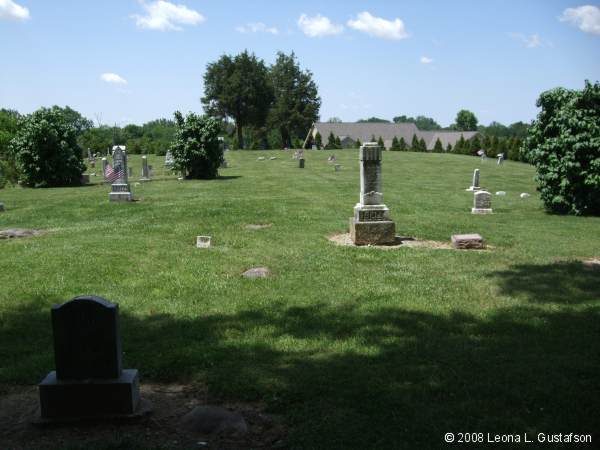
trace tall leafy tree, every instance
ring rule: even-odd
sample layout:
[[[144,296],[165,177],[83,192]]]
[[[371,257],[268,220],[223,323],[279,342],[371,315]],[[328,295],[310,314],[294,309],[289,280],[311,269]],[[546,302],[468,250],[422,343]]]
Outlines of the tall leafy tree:
[[[383,149],[385,150],[385,147],[384,142],[381,136],[380,135],[377,141],[378,145]]]
[[[326,121],[329,123],[342,123],[342,119],[338,117],[331,117]]]
[[[322,137],[320,133],[321,132],[317,132],[315,136],[315,144],[318,150],[319,148],[319,151],[322,147]]]
[[[405,137],[401,137],[398,144],[398,150],[402,151],[406,151],[408,150],[408,146],[404,138]]]
[[[398,149],[399,151],[399,141],[397,137],[398,136],[394,136],[392,140],[391,146],[391,150],[397,151]]]
[[[557,88],[542,93],[537,101],[537,105],[541,110],[529,129],[523,148],[526,157],[536,166],[538,189],[546,209],[553,212],[580,215],[600,215],[600,83],[592,84],[587,80],[583,90],[570,90],[563,88]]]
[[[269,124],[280,131],[284,146],[291,146],[291,140],[305,134],[312,124],[318,120],[321,100],[318,94],[317,86],[310,71],[301,69],[293,51],[290,56],[278,51],[276,62],[270,67],[270,76],[274,94],[274,99],[269,116]]]
[[[455,121],[455,128],[460,131],[476,131],[477,129],[478,120],[473,112],[463,109],[458,112]]]
[[[438,130],[442,128],[434,119],[429,117],[423,116],[418,116],[415,118],[404,115],[400,116],[393,117],[393,123],[414,123],[419,130]]]
[[[336,149],[337,147],[336,142],[336,138],[332,131],[329,135],[328,138],[328,142],[326,146],[324,147],[327,149]]]
[[[260,127],[265,125],[274,96],[272,84],[268,69],[263,60],[259,59],[254,55],[245,51],[235,56],[224,55],[215,62],[208,64],[204,77],[204,96],[201,100],[207,114],[219,118],[231,117],[235,121],[237,134],[238,146],[244,148],[243,129],[246,125]]]
[[[418,151],[425,152],[427,151],[427,148],[426,143],[422,137],[418,142]]]
[[[438,153],[442,153],[443,151],[443,147],[441,142],[439,138],[437,138],[435,143],[434,146],[433,151]]]

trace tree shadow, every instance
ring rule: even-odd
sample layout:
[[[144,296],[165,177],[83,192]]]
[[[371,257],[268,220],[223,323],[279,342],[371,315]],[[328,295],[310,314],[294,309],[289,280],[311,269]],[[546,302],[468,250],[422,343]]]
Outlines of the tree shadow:
[[[546,311],[535,308],[501,309],[483,318],[461,313],[439,315],[387,307],[374,311],[351,305],[341,308],[322,304],[303,307],[274,306],[268,310],[248,310],[233,314],[214,314],[184,319],[165,314],[142,317],[122,309],[120,314],[125,366],[139,368],[142,380],[169,381],[192,379],[203,382],[214,395],[238,401],[265,401],[271,411],[282,414],[291,430],[290,446],[300,448],[441,448],[445,432],[523,433],[556,432],[596,433],[600,428],[598,412],[600,405],[600,309]],[[52,342],[48,301],[35,299],[1,316],[0,331],[1,382],[37,382],[53,367]]]
[[[554,263],[541,265],[531,264],[514,265],[506,270],[491,273],[492,277],[498,280],[498,284],[503,294],[513,297],[525,296],[529,302],[544,303],[579,304],[600,301],[600,270],[585,265],[580,261],[560,261]]]

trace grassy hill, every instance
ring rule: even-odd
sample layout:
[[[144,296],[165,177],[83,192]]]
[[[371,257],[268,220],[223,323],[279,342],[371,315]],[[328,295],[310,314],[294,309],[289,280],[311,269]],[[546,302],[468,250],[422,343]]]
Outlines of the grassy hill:
[[[591,432],[598,430],[600,351],[600,272],[580,262],[600,255],[600,218],[565,217],[546,214],[535,191],[533,167],[509,161],[502,166],[467,156],[384,152],[383,194],[400,235],[445,242],[455,233],[480,233],[493,248],[484,252],[418,248],[387,250],[335,246],[326,237],[345,231],[359,192],[357,152],[348,150],[331,152],[306,151],[306,168],[301,170],[289,151],[227,152],[230,167],[221,170],[222,178],[212,181],[180,181],[162,170],[163,158],[150,156],[157,180],[135,186],[141,165],[138,155],[130,158],[135,204],[108,203],[109,187],[98,183],[81,188],[0,190],[7,211],[0,213],[0,228],[34,228],[48,231],[41,237],[0,242],[0,385],[37,383],[54,366],[49,307],[81,294],[96,294],[120,305],[124,366],[139,368],[143,381],[184,381],[204,384],[211,393],[235,401],[264,402],[268,411],[281,414],[289,429],[289,445],[298,448],[440,448],[446,432],[525,433]],[[493,196],[494,215],[471,216],[472,193],[466,191],[474,168],[481,169],[481,185],[493,193],[503,189],[507,196]],[[248,281],[239,274],[254,266],[269,266],[273,277]],[[195,249],[195,235],[212,235],[213,249]],[[325,159],[333,152],[344,169],[337,173]],[[246,224],[272,224],[271,228],[248,230]],[[533,194],[529,199],[518,198],[521,191]]]

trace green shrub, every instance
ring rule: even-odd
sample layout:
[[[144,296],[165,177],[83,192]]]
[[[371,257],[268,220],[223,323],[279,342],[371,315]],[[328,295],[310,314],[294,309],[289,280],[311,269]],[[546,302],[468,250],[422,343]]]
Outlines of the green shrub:
[[[587,80],[582,91],[557,88],[542,93],[537,101],[537,106],[542,108],[536,119],[532,124],[522,148],[529,160],[537,169],[537,181],[542,200],[547,210],[558,213],[600,215],[600,83],[592,84]]]
[[[81,176],[85,168],[82,156],[82,148],[77,144],[78,130],[66,117],[59,108],[42,108],[23,118],[19,122],[19,129],[9,145],[10,152],[14,158],[19,175],[19,180],[24,186],[37,187],[73,186],[81,184]]]
[[[218,138],[220,127],[218,120],[205,116],[200,116],[190,112],[186,118],[177,110],[174,114],[176,123],[176,132],[170,148],[173,157],[175,169],[186,173],[188,178],[210,179],[218,177],[218,168],[223,160],[223,151],[219,143]]]

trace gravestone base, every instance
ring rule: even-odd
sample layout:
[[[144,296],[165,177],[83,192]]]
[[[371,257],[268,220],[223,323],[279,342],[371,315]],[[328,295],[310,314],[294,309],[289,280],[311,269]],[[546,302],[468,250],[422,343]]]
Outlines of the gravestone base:
[[[139,413],[140,402],[139,389],[139,378],[137,369],[124,369],[118,378],[100,379],[96,378],[80,380],[58,380],[55,371],[51,371],[39,385],[41,412],[42,421],[86,419],[93,418],[127,418]]]
[[[490,208],[472,208],[471,212],[473,213],[471,214],[489,214],[493,213],[493,210]]]
[[[376,221],[358,221],[354,216],[349,219],[350,225],[350,236],[355,245],[372,245],[391,244],[395,242],[395,224],[392,220]]]
[[[464,190],[466,191],[470,191],[470,192],[474,191],[478,191],[483,189],[482,188],[478,186],[471,186],[468,188]]]
[[[112,184],[111,186],[112,192],[109,193],[109,201],[114,202],[133,201],[133,196],[130,190],[129,184]]]
[[[151,179],[147,177],[143,177],[138,180],[141,182],[147,182],[151,181]]]

